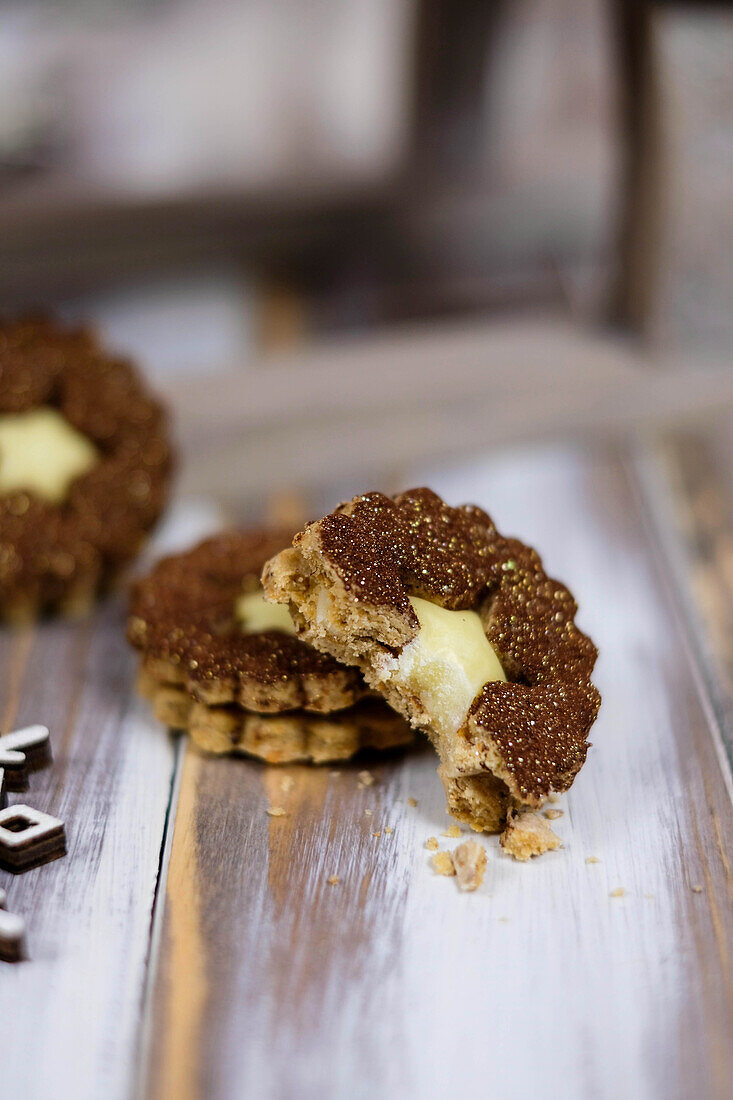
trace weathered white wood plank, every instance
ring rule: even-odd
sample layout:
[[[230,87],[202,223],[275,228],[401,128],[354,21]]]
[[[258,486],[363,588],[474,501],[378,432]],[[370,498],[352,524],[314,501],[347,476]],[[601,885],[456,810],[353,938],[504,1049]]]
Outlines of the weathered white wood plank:
[[[54,760],[50,768],[32,775],[28,793],[9,797],[61,817],[66,824],[69,851],[65,858],[17,877],[0,872],[0,885],[7,890],[7,907],[26,918],[30,962],[0,966],[0,1014],[7,1038],[0,1061],[0,1093],[3,1097],[33,1100],[51,1096],[64,1100],[115,1100],[129,1097],[134,1082],[142,993],[146,973],[151,918],[174,765],[173,745],[165,732],[151,722],[145,706],[133,697],[134,660],[124,639],[124,597],[109,600],[88,620],[81,623],[48,622],[30,629],[0,631],[0,721],[3,729],[39,721],[50,726]],[[172,545],[196,537],[206,523],[201,508],[185,508],[165,524],[160,538]]]
[[[291,792],[281,791],[283,770],[187,754],[182,778],[151,1011],[149,1097],[289,1097],[499,1095],[533,1089],[553,1097],[724,1097],[730,1084],[733,1013],[730,842],[733,814],[685,629],[668,600],[663,573],[623,465],[612,455],[559,448],[518,452],[445,471],[419,471],[408,481],[430,483],[451,501],[473,500],[489,508],[501,527],[539,545],[550,571],[568,582],[582,603],[580,621],[602,647],[597,678],[605,699],[588,764],[562,805],[566,815],[556,824],[566,848],[525,867],[512,863],[491,839],[486,882],[474,896],[459,896],[453,881],[432,876],[423,842],[448,824],[431,751],[371,765],[379,783],[365,791],[357,786],[357,767],[287,770],[295,782]],[[271,802],[287,808],[287,817],[267,817]]]
[[[733,404],[733,379],[726,363],[699,365],[652,357],[622,338],[599,335],[559,320],[531,321],[526,320],[413,326],[392,334],[326,341],[312,349],[286,355],[267,355],[235,371],[168,383],[166,399],[177,417],[187,459],[183,475],[189,493],[224,492],[232,504],[256,501],[274,489],[299,487],[309,493],[330,485],[336,475],[383,483],[385,476],[412,463],[468,456],[491,440],[494,447],[554,438],[615,438],[635,427],[695,421]],[[221,471],[236,471],[236,477],[224,477]]]

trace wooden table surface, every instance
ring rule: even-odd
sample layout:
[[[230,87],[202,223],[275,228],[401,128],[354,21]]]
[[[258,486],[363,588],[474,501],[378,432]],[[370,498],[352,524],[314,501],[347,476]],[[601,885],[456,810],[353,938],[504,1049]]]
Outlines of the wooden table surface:
[[[431,749],[367,761],[377,782],[361,790],[357,765],[273,768],[251,761],[207,758],[159,727],[132,692],[133,658],[122,637],[123,601],[111,599],[83,624],[53,623],[0,635],[2,729],[44,721],[52,730],[54,767],[33,776],[27,801],[67,821],[68,857],[20,877],[0,876],[10,909],[26,916],[31,962],[0,967],[0,1095],[17,1100],[290,1098],[496,1096],[530,1091],[562,1099],[728,1097],[733,1070],[733,912],[731,779],[725,725],[731,714],[723,644],[700,611],[688,549],[711,548],[690,536],[701,514],[669,510],[685,482],[671,489],[661,451],[646,441],[625,449],[542,445],[440,469],[411,471],[404,483],[428,482],[454,502],[472,500],[488,508],[501,528],[537,544],[551,574],[566,580],[581,603],[580,623],[600,644],[597,680],[604,699],[587,765],[560,806],[563,849],[524,866],[513,862],[487,837],[488,869],[483,886],[471,896],[431,872],[425,840],[449,825]],[[733,592],[733,531],[723,525],[701,568],[718,580],[717,612]],[[166,529],[182,544],[200,534],[202,515],[194,506],[180,501]],[[288,815],[271,819],[265,808],[276,800]]]

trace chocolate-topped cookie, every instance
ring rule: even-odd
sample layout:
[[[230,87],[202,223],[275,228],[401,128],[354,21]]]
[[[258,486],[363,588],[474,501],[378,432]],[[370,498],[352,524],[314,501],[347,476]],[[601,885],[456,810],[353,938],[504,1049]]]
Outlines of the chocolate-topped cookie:
[[[327,654],[361,669],[367,682],[414,725],[426,731],[438,749],[450,813],[480,830],[500,830],[511,806],[540,806],[550,793],[567,789],[586,758],[588,734],[601,700],[590,678],[598,652],[590,639],[575,626],[576,603],[565,586],[547,576],[536,550],[499,534],[488,515],[475,506],[450,507],[429,489],[415,489],[392,498],[377,492],[359,496],[297,534],[292,545],[265,565],[263,583],[267,599],[288,605],[299,635]]]
[[[46,611],[76,613],[88,609],[97,595],[137,553],[166,502],[172,466],[164,413],[129,362],[109,355],[87,329],[65,329],[47,319],[31,318],[20,321],[0,323],[0,617],[28,620]]]
[[[317,762],[347,758],[363,747],[386,748],[413,740],[409,725],[379,699],[372,699],[358,670],[344,666],[297,638],[288,611],[265,602],[259,578],[265,560],[289,542],[291,532],[265,531],[228,531],[207,540],[187,552],[166,558],[132,588],[127,638],[142,653],[138,689],[152,704],[157,717],[170,726],[188,730],[193,740],[210,752],[244,752],[275,763],[309,760]]]
[[[261,530],[248,532],[228,531],[208,539],[187,552],[164,558],[149,575],[133,584],[128,622],[128,640],[140,651],[146,673],[165,684],[180,684],[196,700],[214,706],[234,704],[259,713],[274,713],[301,708],[320,714],[349,707],[367,693],[364,681],[356,669],[342,665],[298,639],[288,614],[265,602],[259,578],[265,560],[289,542],[291,532]]]

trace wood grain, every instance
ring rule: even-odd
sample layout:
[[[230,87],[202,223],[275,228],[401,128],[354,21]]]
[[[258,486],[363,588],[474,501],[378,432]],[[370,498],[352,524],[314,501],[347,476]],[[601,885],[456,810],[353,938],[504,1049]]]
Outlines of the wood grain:
[[[377,783],[360,787],[357,764],[336,769],[273,769],[247,762],[186,755],[150,1010],[149,1097],[313,1097],[478,1094],[537,1089],[551,1096],[724,1097],[733,1069],[729,1038],[733,1027],[731,865],[733,816],[717,720],[699,670],[699,655],[645,510],[635,468],[612,452],[564,447],[517,451],[452,469],[415,470],[409,481],[430,483],[452,500],[473,499],[494,513],[502,528],[540,545],[549,570],[570,583],[582,606],[580,622],[602,646],[597,678],[604,698],[591,756],[555,823],[566,848],[525,867],[510,862],[491,838],[486,882],[474,896],[459,895],[452,881],[433,876],[424,843],[448,824],[431,750],[369,764]],[[272,803],[286,809],[285,817],[268,817]],[[293,778],[292,791],[281,788],[286,773]]]
[[[0,888],[6,889],[8,909],[25,918],[30,961],[0,971],[0,1014],[11,1037],[3,1049],[0,1085],[2,1097],[125,1100],[134,1093],[140,1017],[150,946],[150,929],[174,767],[174,751],[167,733],[151,721],[144,703],[136,701],[133,688],[135,662],[124,639],[124,599],[118,595],[84,622],[48,622],[20,630],[0,629],[0,712],[3,730],[40,722],[50,727],[54,759],[51,766],[30,776],[29,791],[8,797],[11,803],[23,802],[65,820],[69,850],[65,858],[14,878],[0,870]],[[211,528],[211,508],[193,504],[170,516],[158,534],[157,548],[174,548]]]

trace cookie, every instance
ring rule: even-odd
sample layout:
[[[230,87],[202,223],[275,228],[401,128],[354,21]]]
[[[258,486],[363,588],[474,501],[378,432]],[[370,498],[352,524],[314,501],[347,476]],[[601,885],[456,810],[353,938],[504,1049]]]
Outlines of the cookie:
[[[147,391],[129,362],[109,355],[87,329],[66,329],[45,318],[0,323],[0,616],[12,620],[30,620],[44,612],[83,613],[137,553],[166,503],[172,464],[163,410]]]
[[[189,551],[163,559],[150,574],[133,585],[127,631],[129,640],[141,653],[146,674],[162,683],[180,685],[197,701],[213,706],[234,705],[262,714],[300,709],[323,714],[351,706],[368,693],[362,677],[355,669],[342,665],[296,638],[289,616],[265,603],[259,578],[265,560],[289,542],[292,532],[262,530],[249,532],[228,531],[206,540]]]
[[[437,749],[450,813],[479,830],[500,831],[511,807],[539,807],[553,791],[567,790],[587,756],[588,735],[601,699],[590,679],[598,651],[574,623],[577,605],[566,587],[546,575],[538,553],[521,542],[501,536],[487,514],[475,506],[449,507],[431,490],[422,488],[391,497],[375,491],[355,498],[297,534],[291,546],[268,562],[262,574],[267,598],[288,605],[299,636],[326,653],[361,670],[367,682],[414,725],[426,731]]]
[[[264,530],[251,532],[229,531],[206,540],[188,552],[166,558],[133,587],[127,637],[142,654],[137,689],[151,702],[156,717],[170,727],[187,730],[197,745],[213,753],[245,753],[273,763],[304,761],[322,762],[346,759],[363,748],[390,748],[409,743],[414,737],[408,724],[379,700],[370,699],[361,674],[314,650],[296,636],[288,613],[265,602],[258,576],[266,559],[289,542],[290,533]]]

